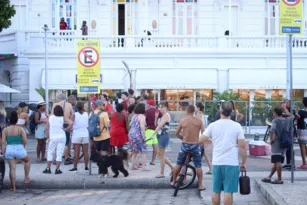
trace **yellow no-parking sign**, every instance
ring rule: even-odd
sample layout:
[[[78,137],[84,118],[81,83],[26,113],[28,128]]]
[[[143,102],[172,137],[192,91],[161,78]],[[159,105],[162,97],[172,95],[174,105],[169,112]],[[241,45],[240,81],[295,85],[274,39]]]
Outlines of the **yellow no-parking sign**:
[[[302,34],[303,16],[303,5],[302,0],[280,0],[280,34]]]
[[[101,78],[102,78],[100,74],[100,41],[98,40],[79,40],[77,43],[77,81],[78,93],[81,94],[91,94],[100,93],[100,84],[102,80]]]

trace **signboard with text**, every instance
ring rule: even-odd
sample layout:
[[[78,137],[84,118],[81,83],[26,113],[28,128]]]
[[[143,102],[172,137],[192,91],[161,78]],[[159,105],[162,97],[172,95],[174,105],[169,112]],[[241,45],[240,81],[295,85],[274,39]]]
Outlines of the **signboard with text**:
[[[93,94],[100,93],[100,84],[101,80],[100,69],[100,41],[98,40],[79,40],[77,43],[77,81],[78,93],[81,94]]]
[[[303,5],[302,0],[280,0],[280,34],[302,34],[303,14]]]

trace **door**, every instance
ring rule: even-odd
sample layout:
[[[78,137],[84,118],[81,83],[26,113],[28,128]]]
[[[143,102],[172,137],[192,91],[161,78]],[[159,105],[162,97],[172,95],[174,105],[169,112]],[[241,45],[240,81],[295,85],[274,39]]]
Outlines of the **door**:
[[[118,35],[125,35],[125,4],[119,4],[118,7]]]
[[[227,31],[229,32],[230,31],[231,36],[237,36],[239,35],[238,20],[238,7],[236,6],[232,6],[231,11],[231,27],[230,29],[229,20],[229,6],[225,6],[223,11],[222,24],[222,35],[224,36]]]

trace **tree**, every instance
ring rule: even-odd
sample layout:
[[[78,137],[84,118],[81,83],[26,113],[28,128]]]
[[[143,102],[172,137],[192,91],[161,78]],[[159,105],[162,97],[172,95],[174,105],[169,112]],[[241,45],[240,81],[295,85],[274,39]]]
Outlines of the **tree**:
[[[16,13],[16,9],[15,11],[14,5],[10,5],[10,1],[8,0],[1,0],[0,3],[0,32],[2,32],[2,30],[10,27],[11,25],[11,20],[10,20]]]

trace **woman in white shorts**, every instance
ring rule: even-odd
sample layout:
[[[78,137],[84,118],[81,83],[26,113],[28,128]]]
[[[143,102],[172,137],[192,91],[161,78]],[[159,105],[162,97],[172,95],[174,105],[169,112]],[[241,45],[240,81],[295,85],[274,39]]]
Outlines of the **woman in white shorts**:
[[[85,173],[89,171],[88,166],[88,162],[89,158],[88,151],[89,138],[88,127],[88,113],[84,111],[84,105],[82,102],[78,102],[77,105],[77,111],[75,114],[74,124],[73,128],[72,139],[72,143],[74,147],[74,167],[68,171],[77,172],[77,167],[78,163],[80,154],[80,149],[82,145],[82,150],[84,154],[85,169]]]

